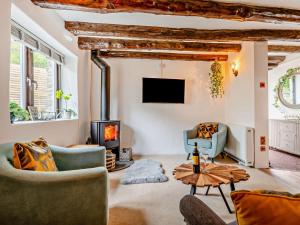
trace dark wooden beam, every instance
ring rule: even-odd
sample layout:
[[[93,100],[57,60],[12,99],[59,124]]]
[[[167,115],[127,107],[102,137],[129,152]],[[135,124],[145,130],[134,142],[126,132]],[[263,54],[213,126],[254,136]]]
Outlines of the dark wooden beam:
[[[89,36],[108,37],[125,38],[140,39],[155,40],[157,39],[170,41],[170,40],[193,41],[217,41],[221,42],[232,41],[264,41],[271,40],[294,41],[300,41],[300,30],[268,30],[264,29],[256,30],[204,30],[185,28],[172,28],[148,26],[125,25],[92,23],[78,22],[65,22],[65,28],[75,35],[78,36]]]
[[[268,63],[268,70],[271,70],[277,67],[278,67],[279,64],[277,63]]]
[[[268,56],[268,60],[269,64],[278,64],[283,62],[286,58],[286,56]]]
[[[102,58],[126,58],[147,59],[168,60],[173,60],[194,61],[225,61],[229,60],[227,55],[223,55],[197,54],[190,54],[168,53],[146,52],[141,52],[119,51],[102,51],[98,50],[98,56]]]
[[[195,16],[208,18],[223,19],[242,21],[254,21],[278,23],[279,22],[300,22],[300,10],[272,7],[257,6],[238,3],[228,3],[206,0],[197,0],[193,1],[179,0],[147,0],[145,1],[137,0],[60,0],[32,0],[33,3],[42,7],[47,8],[67,10],[77,10],[92,12],[107,13],[130,12],[128,13],[136,12],[149,13],[163,15]]]
[[[276,67],[280,64],[277,63],[273,63],[269,62],[268,65],[268,67]]]
[[[268,51],[271,52],[277,53],[275,52],[284,53],[299,53],[300,51],[300,46],[296,46],[280,45],[269,45],[268,47]]]
[[[138,40],[118,39],[101,38],[85,37],[78,37],[78,45],[80,49],[85,50],[93,50],[97,49],[102,50],[123,50],[121,51],[128,50],[163,50],[186,51],[194,51],[215,52],[238,52],[242,49],[240,44],[216,43],[190,42],[183,42],[161,41]]]

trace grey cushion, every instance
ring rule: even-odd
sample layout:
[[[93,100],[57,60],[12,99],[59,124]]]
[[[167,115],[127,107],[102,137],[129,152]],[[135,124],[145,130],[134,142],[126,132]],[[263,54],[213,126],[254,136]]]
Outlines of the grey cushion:
[[[194,196],[190,195],[186,195],[181,199],[180,204],[180,211],[188,225],[226,225],[226,223],[217,215],[204,203],[199,199]]]
[[[205,139],[195,138],[193,139],[188,139],[188,145],[190,145],[194,146],[194,145],[196,141],[199,148],[204,148],[211,149],[212,147],[212,140],[210,139]]]

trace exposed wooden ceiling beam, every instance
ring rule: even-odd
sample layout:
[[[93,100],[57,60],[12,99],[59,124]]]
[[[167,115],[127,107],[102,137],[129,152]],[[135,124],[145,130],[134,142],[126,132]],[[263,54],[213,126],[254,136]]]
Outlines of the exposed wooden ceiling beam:
[[[245,21],[277,22],[300,22],[300,10],[289,9],[272,7],[256,6],[237,3],[228,3],[205,0],[200,1],[172,0],[150,0],[146,1],[136,0],[97,0],[99,1],[91,0],[32,0],[33,3],[42,7],[47,8],[69,10],[77,10],[102,13],[135,12],[149,13],[163,15],[197,16],[208,18],[223,19]]]
[[[276,67],[280,64],[276,63],[270,63],[269,61],[268,66],[269,67]]]
[[[286,56],[268,56],[268,61],[270,65],[270,63],[273,64],[278,64],[283,62],[286,58]]]
[[[119,51],[105,51],[97,50],[97,53],[99,57],[104,58],[129,58],[144,59],[148,59],[169,60],[174,60],[195,61],[225,61],[229,60],[227,55],[223,55],[197,54],[185,54],[173,53],[141,52]]]
[[[278,67],[279,64],[277,63],[268,63],[268,70],[271,70],[277,67]]]
[[[190,42],[183,42],[161,41],[138,40],[118,39],[101,38],[87,37],[78,37],[78,45],[80,49],[85,50],[93,50],[97,49],[102,50],[123,50],[121,51],[128,50],[163,50],[186,51],[194,51],[215,52],[238,52],[242,49],[240,44],[216,43]]]
[[[277,53],[275,52],[284,53],[300,53],[300,46],[296,46],[280,45],[269,45],[268,47],[268,51],[271,52]]]
[[[271,40],[294,41],[300,41],[300,30],[268,30],[264,29],[254,30],[204,30],[185,28],[172,28],[148,26],[124,25],[77,22],[67,22],[65,24],[65,28],[75,35],[78,36],[91,36],[106,37],[129,38],[153,40],[159,39],[163,40],[202,41],[242,41],[264,41]]]

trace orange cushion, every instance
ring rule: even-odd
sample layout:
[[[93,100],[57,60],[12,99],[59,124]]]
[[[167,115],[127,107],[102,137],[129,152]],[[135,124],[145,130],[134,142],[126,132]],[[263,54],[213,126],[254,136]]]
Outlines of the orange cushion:
[[[231,197],[235,206],[237,221],[239,225],[300,225],[300,195],[292,195],[288,193],[284,193],[265,191],[236,191],[231,193]]]
[[[214,133],[218,132],[218,124],[214,123],[202,123],[204,124],[199,124],[199,127],[197,133],[198,138],[206,139],[210,139]]]
[[[57,171],[57,168],[50,149],[47,143],[43,138],[39,138],[38,140],[30,142],[31,143],[16,143],[14,146],[13,164],[15,168],[20,169],[26,170],[41,171]]]

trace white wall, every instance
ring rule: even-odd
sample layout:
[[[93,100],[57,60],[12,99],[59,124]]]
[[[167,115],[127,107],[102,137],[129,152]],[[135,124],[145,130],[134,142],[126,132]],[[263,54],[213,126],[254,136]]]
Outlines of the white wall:
[[[0,143],[32,139],[43,135],[50,143],[60,145],[67,145],[82,142],[88,136],[89,126],[89,95],[89,64],[90,66],[89,53],[78,51],[76,40],[72,42],[68,42],[64,36],[64,22],[56,13],[35,6],[29,1],[8,0],[2,2],[0,10],[0,24],[1,30],[0,53],[0,69],[1,73],[0,80],[0,104],[1,108],[0,115]],[[77,57],[77,64],[74,69],[75,73],[69,73],[68,76],[75,76],[71,80],[76,82],[78,87],[78,97],[76,92],[74,98],[78,98],[79,106],[79,119],[77,120],[49,122],[20,125],[10,125],[8,105],[9,101],[9,68],[10,46],[10,33],[11,3],[15,4],[16,8],[20,9],[28,20],[24,21],[18,21],[25,27],[30,28],[31,31],[44,39],[44,37],[49,39],[54,46],[59,50],[63,50],[67,57]],[[18,12],[13,11],[14,20],[18,18]],[[30,23],[34,21],[34,26]]]
[[[260,146],[260,137],[263,136],[268,140],[268,100],[267,77],[267,42],[243,42],[241,52],[229,55],[229,64],[235,62],[239,63],[239,74],[236,78],[232,73],[229,65],[228,70],[228,82],[226,86],[227,93],[225,99],[226,123],[231,124],[235,124],[247,126],[255,129],[255,168],[264,168],[268,167],[268,142],[266,146],[266,151],[261,151]],[[264,88],[260,88],[260,82],[264,82],[267,86]]]
[[[254,111],[255,119],[255,168],[265,168],[269,167],[269,145],[268,140],[269,134],[268,111],[268,46],[267,42],[256,42],[254,45],[254,88],[255,98],[255,113]],[[266,142],[265,151],[261,151],[261,147],[260,138],[265,137]],[[261,88],[260,85],[261,81],[267,85],[263,88]]]
[[[268,91],[269,101],[269,118],[272,119],[284,119],[284,115],[300,115],[300,110],[292,109],[290,109],[286,107],[279,102],[280,108],[277,108],[273,106],[275,93],[273,91],[276,85],[277,85],[280,78],[281,77],[286,74],[287,70],[291,68],[296,68],[300,66],[300,59],[294,59],[294,60],[284,63],[280,64],[277,68],[274,69],[269,71],[268,77],[269,85]]]
[[[254,110],[255,101],[254,96],[254,42],[245,42],[242,44],[242,48],[241,52],[229,54],[228,64],[228,77],[226,87],[226,92],[225,99],[226,103],[225,107],[226,117],[226,122],[236,124],[252,127],[254,127],[254,123],[255,119]],[[238,69],[239,73],[237,77],[234,76],[230,65],[232,63],[238,64]]]
[[[122,123],[121,137],[123,147],[132,146],[135,154],[184,154],[182,131],[186,129],[190,129],[200,122],[209,121],[223,122],[225,117],[224,106],[224,99],[219,99],[215,100],[210,97],[208,86],[209,73],[211,62],[162,61],[165,65],[162,78],[177,78],[186,80],[186,89],[185,104],[142,104],[142,77],[161,77],[160,60],[117,59],[107,59],[106,61],[111,67],[111,119],[120,119]],[[100,72],[98,68],[93,66],[92,88],[93,92],[92,97],[92,119],[99,119],[100,103]],[[225,74],[225,66],[223,63],[224,72]]]

